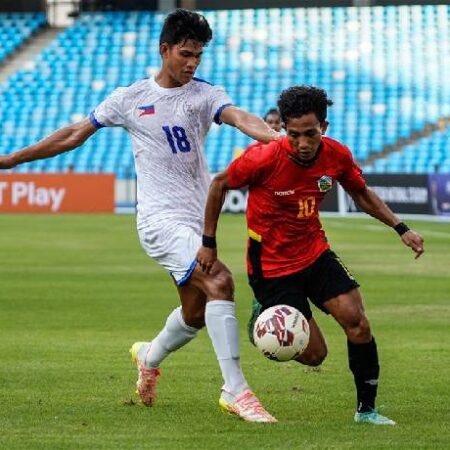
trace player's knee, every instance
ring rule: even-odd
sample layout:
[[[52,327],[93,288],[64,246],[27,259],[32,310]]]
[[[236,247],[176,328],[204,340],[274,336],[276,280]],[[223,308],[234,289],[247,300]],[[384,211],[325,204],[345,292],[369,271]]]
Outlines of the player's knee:
[[[371,338],[371,332],[369,323],[365,315],[360,315],[362,316],[355,317],[349,325],[345,329],[348,339],[352,342],[357,343],[368,342]]]
[[[212,290],[211,297],[218,299],[232,299],[234,295],[234,283],[231,274],[228,270],[224,269],[214,276],[212,283]]]

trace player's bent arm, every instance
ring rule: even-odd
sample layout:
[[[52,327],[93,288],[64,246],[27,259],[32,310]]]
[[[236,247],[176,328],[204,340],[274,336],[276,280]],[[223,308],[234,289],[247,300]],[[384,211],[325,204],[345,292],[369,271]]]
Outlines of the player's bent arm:
[[[204,235],[208,236],[215,237],[218,222],[220,214],[224,201],[226,192],[231,188],[228,178],[227,171],[225,170],[215,176],[211,183],[208,195],[205,209],[204,230]]]
[[[0,169],[9,169],[23,163],[41,159],[49,158],[76,148],[83,144],[89,137],[98,130],[86,119],[78,123],[59,129],[47,137],[37,143],[9,155],[4,155],[0,156]]]
[[[393,227],[402,221],[400,220],[377,194],[366,185],[364,188],[358,191],[349,192],[354,201],[363,211],[391,227]]]
[[[364,188],[358,191],[349,192],[354,201],[363,211],[394,229],[400,236],[404,244],[412,249],[416,255],[416,259],[424,252],[422,236],[407,227],[393,212],[389,207],[373,190],[366,186]]]
[[[206,204],[205,211],[204,226],[202,242],[202,246],[198,252],[197,259],[203,271],[209,273],[217,259],[216,236],[217,225],[224,200],[226,192],[231,188],[228,179],[227,172],[224,171],[215,176],[215,177],[211,183]]]
[[[220,116],[221,121],[238,129],[255,140],[261,142],[268,143],[279,138],[280,134],[269,127],[262,119],[239,108],[233,106],[229,106],[223,110]]]

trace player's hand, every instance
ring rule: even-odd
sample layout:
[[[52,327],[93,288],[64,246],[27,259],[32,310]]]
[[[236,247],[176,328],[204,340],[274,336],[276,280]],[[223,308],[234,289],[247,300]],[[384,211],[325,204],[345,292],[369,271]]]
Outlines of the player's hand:
[[[423,245],[424,241],[421,235],[412,230],[407,230],[401,237],[404,244],[412,249],[415,253],[415,259],[419,258],[424,252],[424,248]]]
[[[12,155],[0,155],[0,169],[10,169],[14,167],[15,167],[16,164],[14,162],[11,156]]]
[[[272,129],[270,129],[271,139],[272,141],[276,141],[281,139],[284,136],[281,133],[276,131]]]
[[[202,246],[199,250],[197,254],[197,260],[203,272],[209,274],[214,265],[217,260],[217,248],[211,248]]]

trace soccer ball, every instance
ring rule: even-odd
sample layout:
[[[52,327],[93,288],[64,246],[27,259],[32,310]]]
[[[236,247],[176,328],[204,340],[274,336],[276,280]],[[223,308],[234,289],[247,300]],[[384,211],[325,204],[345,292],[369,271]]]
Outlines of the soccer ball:
[[[263,311],[255,322],[253,333],[254,341],[257,348],[269,359],[282,362],[291,360],[302,353],[308,345],[309,339],[309,326],[307,320],[299,310],[287,305],[278,305],[269,308]]]

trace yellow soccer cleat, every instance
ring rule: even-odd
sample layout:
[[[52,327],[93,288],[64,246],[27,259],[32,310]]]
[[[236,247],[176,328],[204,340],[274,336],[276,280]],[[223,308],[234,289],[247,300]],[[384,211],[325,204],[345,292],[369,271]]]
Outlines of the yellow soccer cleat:
[[[138,353],[143,345],[151,345],[151,342],[135,342],[132,346],[129,351],[133,362],[136,366],[138,370],[138,379],[136,384],[137,388],[137,392],[143,404],[147,406],[153,406],[156,399],[156,387],[158,379],[160,375],[160,368],[148,368],[138,359]]]
[[[230,393],[223,391],[219,401],[219,405],[223,412],[235,415],[248,422],[271,423],[277,422],[277,419],[265,410],[258,398],[250,390],[246,390],[238,397],[237,397]]]

